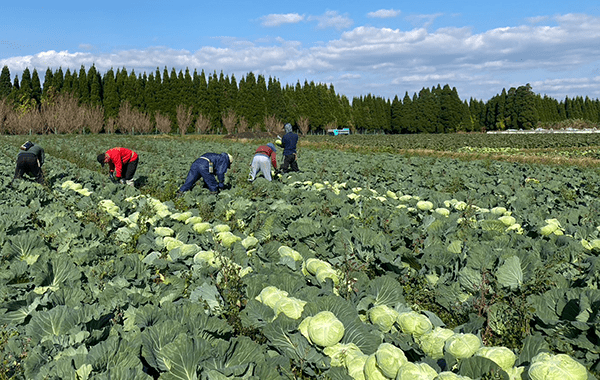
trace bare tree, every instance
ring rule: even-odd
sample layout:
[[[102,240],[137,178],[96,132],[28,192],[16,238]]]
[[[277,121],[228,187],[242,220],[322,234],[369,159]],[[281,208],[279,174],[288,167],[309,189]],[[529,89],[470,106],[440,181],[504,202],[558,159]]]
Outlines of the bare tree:
[[[241,116],[238,122],[237,133],[243,133],[249,131],[249,126],[247,120],[244,118],[246,117]]]
[[[115,118],[111,117],[109,117],[105,125],[105,132],[109,134],[113,134],[115,132],[115,128],[116,122]]]
[[[235,131],[235,123],[236,115],[234,111],[230,109],[227,112],[222,118],[223,125],[226,130],[228,134],[233,134]]]
[[[11,113],[7,119],[8,129],[10,133],[19,135],[34,134],[41,133],[43,130],[43,120],[40,113],[37,109],[30,109],[24,112],[15,111]]]
[[[151,118],[150,117],[147,113],[136,110],[135,109],[134,116],[134,120],[135,129],[140,133],[147,133],[151,132],[152,128]]]
[[[170,119],[166,116],[162,115],[158,110],[155,114],[156,130],[160,133],[166,134],[171,132],[171,123]]]
[[[130,130],[132,135],[136,134],[135,133],[135,124],[134,119],[136,115],[131,105],[128,101],[123,101],[120,106],[117,122],[118,128],[121,132],[127,131],[125,130]]]
[[[270,133],[277,133],[283,130],[283,125],[280,120],[277,119],[275,115],[270,115],[272,116],[266,116],[264,120],[265,124],[266,131]]]
[[[59,94],[48,101],[43,103],[41,109],[41,116],[45,127],[43,133],[50,133],[60,134],[64,133],[71,133],[79,129],[80,125],[84,125],[85,116],[81,112],[77,99],[70,94]]]
[[[85,108],[85,123],[91,133],[96,134],[102,130],[104,122],[104,111],[102,106],[98,105],[94,106],[90,106]]]
[[[303,135],[307,135],[309,131],[310,128],[309,119],[306,117],[303,116],[299,118],[297,122],[300,130]]]
[[[208,131],[210,127],[210,119],[207,117],[201,114],[199,114],[195,124],[195,127],[196,133],[207,134]]]
[[[181,104],[176,107],[177,120],[181,136],[185,135],[186,132],[191,123],[192,115],[192,107],[187,107]]]

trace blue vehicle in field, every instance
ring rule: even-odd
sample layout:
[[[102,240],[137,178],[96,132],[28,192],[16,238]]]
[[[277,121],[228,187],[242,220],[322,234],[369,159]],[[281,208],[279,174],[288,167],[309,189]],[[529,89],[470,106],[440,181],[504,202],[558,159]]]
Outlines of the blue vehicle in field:
[[[330,135],[338,136],[339,135],[349,135],[350,133],[350,129],[348,128],[344,128],[340,129],[328,129],[327,132]]]

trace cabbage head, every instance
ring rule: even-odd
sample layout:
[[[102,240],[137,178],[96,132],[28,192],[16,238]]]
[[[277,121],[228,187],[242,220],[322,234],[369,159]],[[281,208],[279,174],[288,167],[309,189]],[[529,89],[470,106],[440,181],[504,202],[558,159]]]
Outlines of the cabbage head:
[[[397,320],[399,313],[395,310],[391,308],[386,305],[377,305],[372,308],[368,311],[368,315],[369,319],[374,325],[378,326],[379,330],[385,332],[389,332],[392,328],[394,324]]]
[[[343,337],[345,330],[344,326],[331,311],[322,311],[313,316],[305,318],[298,327],[301,333],[306,337],[308,341],[319,346],[324,347],[332,346],[340,342]]]
[[[278,251],[281,257],[289,257],[293,259],[295,261],[302,261],[303,257],[296,251],[289,247],[283,245],[279,247]]]
[[[367,357],[364,367],[364,378],[367,380],[387,380],[387,378],[380,370],[377,365],[377,360],[375,354],[372,354]]]
[[[200,223],[194,223],[192,227],[194,231],[201,234],[208,230],[211,227],[209,223],[207,222],[202,222]]]
[[[362,353],[362,352],[360,353],[347,355],[345,360],[345,364],[348,371],[349,376],[350,376],[355,380],[365,380],[364,370],[366,362],[369,356]]]
[[[449,216],[450,212],[447,208],[437,208],[436,207],[435,212],[443,216]]]
[[[281,299],[288,296],[288,292],[279,289],[274,286],[267,286],[261,291],[259,295],[255,297],[256,300],[274,309],[276,303]]]
[[[358,355],[362,355],[362,351],[360,349],[356,344],[352,343],[346,344],[338,343],[332,346],[325,347],[323,351],[325,355],[331,358],[331,367],[340,367],[346,365],[346,360],[353,357]]]
[[[457,333],[452,336],[446,340],[445,346],[445,350],[456,358],[459,359],[463,359],[468,358],[474,355],[478,351],[482,344],[480,339],[476,335],[468,333],[465,334],[461,333]]]
[[[184,243],[181,241],[175,238],[167,236],[168,237],[164,237],[163,240],[165,246],[168,251],[170,251],[175,248],[182,246]]]
[[[444,349],[445,343],[447,339],[454,335],[454,333],[452,330],[440,327],[436,327],[436,328],[429,332],[424,334],[418,338],[418,341],[422,350],[426,355],[435,360],[441,359],[444,355]]]
[[[431,322],[425,315],[418,313],[414,311],[409,311],[411,312],[400,313],[397,320],[400,327],[403,332],[418,337],[432,330],[433,326]]]
[[[504,207],[502,207],[498,206],[491,209],[490,212],[497,215],[504,215],[507,211],[508,210]]]
[[[154,230],[154,232],[156,235],[165,237],[166,236],[171,236],[174,234],[174,230],[168,227],[155,227]]]
[[[292,319],[299,319],[302,314],[304,306],[307,302],[293,297],[283,297],[274,303],[273,309],[275,313],[275,319],[280,313],[284,313],[288,317]]]
[[[316,275],[318,269],[322,268],[331,269],[332,269],[332,265],[327,262],[314,258],[310,258],[305,261],[303,270],[305,273],[303,274],[309,273],[313,275]]]
[[[258,244],[259,240],[253,236],[249,236],[244,239],[241,242],[245,249],[253,248],[254,247]]]
[[[221,242],[222,245],[228,248],[230,247],[237,242],[242,240],[240,237],[235,235],[231,232],[227,231],[225,231],[217,233],[217,240]]]
[[[185,224],[190,224],[194,225],[195,224],[203,222],[202,217],[198,216],[194,216],[192,217],[191,217],[186,220],[185,219]]]
[[[522,367],[513,367],[506,370],[505,370],[509,376],[509,380],[521,380],[522,378],[522,374],[524,371],[525,367],[521,366]]]
[[[511,226],[515,224],[516,224],[516,220],[513,216],[505,215],[498,218],[505,226]]]
[[[231,230],[229,226],[225,224],[218,224],[213,227],[213,231],[218,232],[216,233],[223,232],[230,232]]]
[[[475,356],[480,356],[485,357],[493,361],[505,371],[513,367],[516,361],[516,356],[513,351],[505,347],[481,347],[475,354]]]
[[[422,211],[428,211],[433,209],[433,203],[429,201],[418,201],[416,205],[417,208]]]
[[[377,368],[387,377],[393,379],[395,378],[400,367],[409,361],[401,349],[389,343],[382,343],[380,345],[375,353]]]
[[[432,367],[425,363],[416,363],[408,362],[401,366],[397,375],[396,380],[433,380],[438,374]]]
[[[317,271],[315,275],[319,283],[322,284],[328,279],[331,279],[335,286],[339,284],[339,278],[336,271],[333,268],[329,267],[330,268],[324,267],[320,267]]]
[[[178,220],[176,221],[184,222],[191,217],[192,217],[192,213],[189,211],[181,213],[174,213],[170,215],[171,219]]]
[[[528,373],[531,380],[587,380],[588,378],[586,367],[581,364],[566,354],[557,354],[541,353],[532,358]]]

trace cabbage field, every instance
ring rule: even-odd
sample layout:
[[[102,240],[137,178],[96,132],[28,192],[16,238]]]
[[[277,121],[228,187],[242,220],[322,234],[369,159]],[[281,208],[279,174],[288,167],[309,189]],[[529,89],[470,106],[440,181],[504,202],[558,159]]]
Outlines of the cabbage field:
[[[217,136],[72,136],[32,136],[46,150],[45,186],[26,180],[12,183],[17,151],[24,137],[0,136],[0,326],[0,379],[298,379],[559,379],[564,380],[595,379],[600,372],[600,172],[597,166],[534,164],[495,160],[486,155],[464,160],[444,154],[411,155],[396,145],[402,138],[368,144],[368,135],[353,141],[324,136],[301,139],[298,173],[285,174],[277,181],[247,181],[252,155],[258,145],[269,141],[238,141]],[[231,188],[213,196],[200,184],[179,198],[175,196],[193,161],[205,152],[226,152],[235,158],[226,178]],[[95,160],[98,154],[117,145],[131,148],[141,156],[134,187],[112,183]],[[493,137],[489,144],[454,144],[450,150],[459,153],[498,151],[519,154]],[[558,148],[573,152],[567,142]],[[363,141],[350,147],[342,142]]]

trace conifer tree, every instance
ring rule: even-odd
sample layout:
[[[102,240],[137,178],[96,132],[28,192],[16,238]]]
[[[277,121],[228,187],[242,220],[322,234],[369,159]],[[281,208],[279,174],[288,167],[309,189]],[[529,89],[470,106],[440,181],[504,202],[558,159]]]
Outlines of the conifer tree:
[[[97,106],[102,104],[102,80],[100,75],[93,64],[88,71],[87,77],[88,81],[88,87],[90,91],[90,104],[93,106]]]
[[[3,66],[2,70],[0,74],[0,99],[5,98],[9,96],[12,90],[13,85],[12,87],[10,72],[10,71],[7,65]]]
[[[116,119],[119,113],[120,101],[113,69],[111,67],[103,77],[104,101],[105,116],[108,120],[108,118],[112,118]]]
[[[81,65],[79,72],[78,82],[77,87],[79,88],[74,92],[78,94],[80,104],[89,104],[90,100],[90,90],[87,76],[86,71],[84,65]]]

